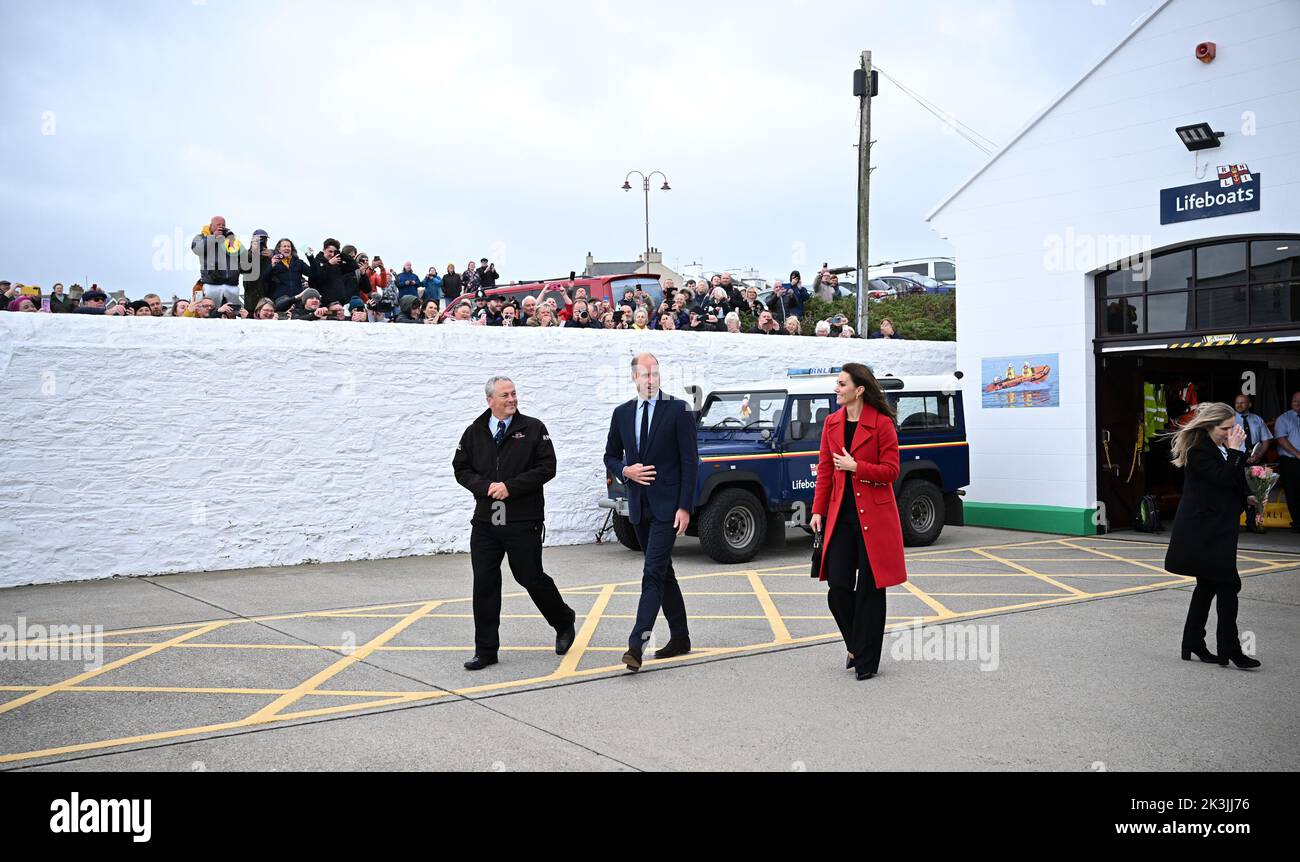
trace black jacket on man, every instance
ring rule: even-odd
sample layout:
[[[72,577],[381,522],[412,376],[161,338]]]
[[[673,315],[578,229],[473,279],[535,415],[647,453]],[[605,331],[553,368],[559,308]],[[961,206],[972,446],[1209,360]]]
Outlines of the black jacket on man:
[[[1226,458],[1208,438],[1188,450],[1183,495],[1178,507],[1164,566],[1171,573],[1217,581],[1231,581],[1237,577],[1237,546],[1240,515],[1246,507],[1249,492],[1245,477],[1245,456],[1241,451],[1229,449]]]
[[[319,252],[307,261],[310,273],[310,286],[321,294],[322,305],[327,306],[337,303],[346,305],[357,292],[355,274],[359,268],[356,262],[350,255],[339,253],[340,263],[336,265],[327,262],[323,252]]]
[[[517,413],[510,419],[505,439],[498,449],[489,426],[490,409],[477,418],[464,432],[452,462],[456,481],[474,494],[476,502],[473,522],[492,524],[495,500],[488,496],[489,485],[503,481],[510,494],[505,501],[505,519],[508,524],[544,520],[544,484],[555,477],[557,468],[553,444],[545,425],[539,420]]]

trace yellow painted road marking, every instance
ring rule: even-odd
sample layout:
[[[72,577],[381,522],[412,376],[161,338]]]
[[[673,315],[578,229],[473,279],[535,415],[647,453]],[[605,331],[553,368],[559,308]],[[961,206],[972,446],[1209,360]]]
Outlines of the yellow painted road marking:
[[[576,670],[583,656],[587,651],[604,612],[615,590],[615,586],[611,584],[606,586],[597,597],[590,612],[586,617],[581,628],[577,633],[573,644],[553,676],[558,678],[569,675]]]
[[[1088,595],[1083,591],[1055,580],[1048,576],[994,555],[981,549],[979,553],[991,560],[1001,563],[1067,592],[1077,597],[1083,597]]]
[[[42,687],[30,693],[0,705],[0,714],[10,711],[59,691],[155,654],[173,645],[223,627],[228,621],[212,623],[161,643],[152,645],[148,648],[83,673],[57,684]]]
[[[345,656],[301,683],[289,692],[281,696],[246,719],[248,723],[253,724],[273,720],[285,707],[310,694],[324,682],[368,657],[376,648],[383,645],[440,605],[441,601],[431,601],[425,603],[409,614],[400,622],[394,625],[359,648],[354,653]]]
[[[791,636],[772,598],[757,571],[751,571],[746,574],[755,596],[764,613],[773,633],[773,643],[780,644],[786,644],[790,642]]]
[[[909,580],[901,585],[937,613],[939,619],[948,618],[954,616],[953,612],[935,599],[929,594],[919,588]]]

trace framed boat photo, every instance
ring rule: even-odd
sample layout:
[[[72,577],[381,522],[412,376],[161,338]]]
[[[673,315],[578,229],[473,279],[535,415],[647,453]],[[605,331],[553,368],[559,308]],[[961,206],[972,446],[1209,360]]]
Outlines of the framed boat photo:
[[[1007,357],[986,358],[981,361],[981,406],[986,408],[1059,407],[1059,354],[1027,354]]]

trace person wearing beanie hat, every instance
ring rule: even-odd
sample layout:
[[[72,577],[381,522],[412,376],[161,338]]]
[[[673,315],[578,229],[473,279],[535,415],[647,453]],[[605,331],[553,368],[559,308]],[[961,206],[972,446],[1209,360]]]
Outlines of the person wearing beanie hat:
[[[315,289],[309,288],[300,293],[298,299],[298,307],[291,316],[292,320],[315,321],[326,319],[328,315],[328,309],[322,306],[321,294]]]
[[[271,295],[272,289],[272,257],[273,251],[269,246],[269,234],[264,230],[259,229],[253,233],[246,256],[241,262],[241,271],[243,279],[244,306],[255,307],[261,299]]]
[[[399,302],[400,312],[394,322],[401,324],[418,324],[422,321],[413,314],[413,309],[419,301],[417,296],[412,295],[401,296]]]
[[[86,314],[104,315],[106,312],[107,295],[95,287],[88,291],[82,294],[77,313]]]

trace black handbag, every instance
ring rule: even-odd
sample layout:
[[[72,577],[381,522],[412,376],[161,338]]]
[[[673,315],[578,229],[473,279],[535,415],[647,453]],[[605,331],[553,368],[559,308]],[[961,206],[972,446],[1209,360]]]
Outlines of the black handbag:
[[[822,544],[823,534],[820,532],[815,532],[813,541],[811,563],[811,578],[820,580],[821,575],[822,553]]]

